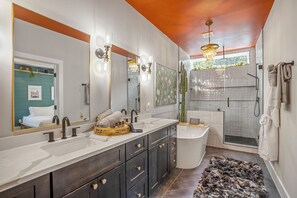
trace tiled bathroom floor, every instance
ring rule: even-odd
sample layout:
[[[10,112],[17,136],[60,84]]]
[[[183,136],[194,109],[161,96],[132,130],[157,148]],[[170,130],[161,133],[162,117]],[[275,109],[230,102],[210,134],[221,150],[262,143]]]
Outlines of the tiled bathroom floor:
[[[200,166],[194,169],[176,169],[171,175],[154,194],[152,197],[159,198],[189,198],[193,197],[193,193],[202,174],[202,173],[209,163],[209,159],[213,156],[224,157],[228,157],[240,160],[255,162],[259,164],[262,168],[264,175],[264,182],[270,198],[280,198],[280,196],[264,163],[264,162],[258,155],[240,152],[214,148],[210,147],[207,147],[206,154]]]

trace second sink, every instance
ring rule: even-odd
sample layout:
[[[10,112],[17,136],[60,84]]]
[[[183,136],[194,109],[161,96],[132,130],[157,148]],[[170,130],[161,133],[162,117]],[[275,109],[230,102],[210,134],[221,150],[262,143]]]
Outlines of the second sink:
[[[102,143],[101,141],[97,140],[87,137],[79,137],[71,139],[60,141],[61,142],[50,143],[41,147],[42,149],[55,156],[60,156],[64,155],[84,149],[90,147],[95,146]]]

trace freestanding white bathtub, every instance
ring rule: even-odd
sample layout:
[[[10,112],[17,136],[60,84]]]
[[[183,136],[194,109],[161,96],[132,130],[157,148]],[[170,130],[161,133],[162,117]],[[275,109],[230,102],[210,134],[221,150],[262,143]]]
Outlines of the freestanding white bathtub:
[[[184,126],[178,125],[177,128],[177,166],[178,168],[187,169],[191,169],[196,167],[199,166],[203,158],[205,153],[208,135],[209,129],[209,127],[198,127]]]

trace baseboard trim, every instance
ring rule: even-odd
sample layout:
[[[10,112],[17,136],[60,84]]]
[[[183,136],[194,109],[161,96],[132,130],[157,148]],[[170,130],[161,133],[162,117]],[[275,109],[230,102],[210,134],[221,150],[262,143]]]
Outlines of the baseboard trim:
[[[275,170],[271,162],[269,161],[264,160],[264,161],[269,172],[274,182],[279,193],[281,197],[282,198],[291,198],[284,186],[281,180]]]

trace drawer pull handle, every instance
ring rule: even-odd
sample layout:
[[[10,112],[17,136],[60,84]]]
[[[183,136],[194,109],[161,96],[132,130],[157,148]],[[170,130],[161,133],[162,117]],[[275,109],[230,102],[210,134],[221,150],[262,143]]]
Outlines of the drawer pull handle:
[[[172,160],[174,164],[175,162],[176,164],[176,160]]]
[[[176,145],[176,142],[172,142],[172,145]]]
[[[101,182],[103,185],[107,183],[107,180],[106,179],[102,179]]]
[[[98,184],[96,183],[94,183],[91,185],[92,189],[96,190],[98,188]]]
[[[164,148],[165,144],[165,143],[163,143],[162,145]]]
[[[160,143],[159,148],[163,148],[162,143],[161,145]]]
[[[136,197],[141,198],[142,194],[140,193],[136,193]]]
[[[137,144],[136,145],[137,148],[141,148],[141,144],[139,143]]]
[[[140,171],[141,170],[141,166],[136,167],[137,170]]]

